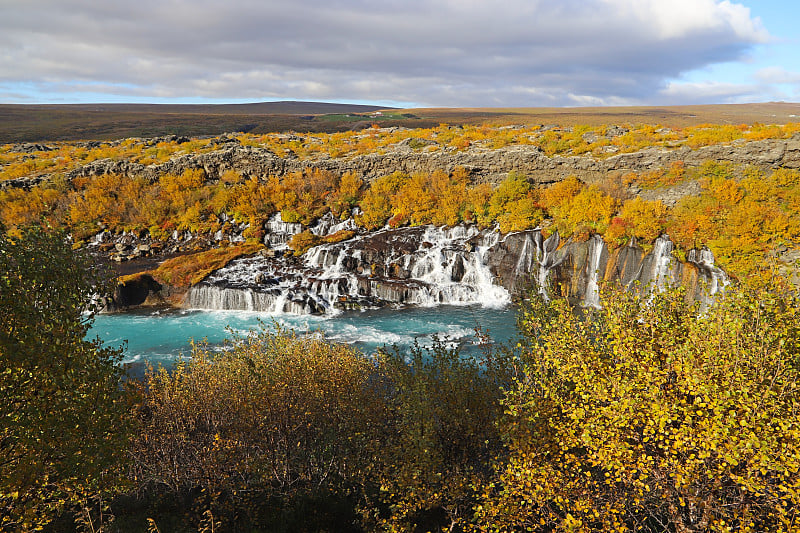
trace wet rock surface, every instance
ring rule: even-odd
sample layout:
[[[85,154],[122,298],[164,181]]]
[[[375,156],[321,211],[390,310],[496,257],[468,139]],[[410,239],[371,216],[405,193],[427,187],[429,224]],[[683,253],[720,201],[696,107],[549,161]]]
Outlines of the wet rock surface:
[[[673,254],[673,244],[666,235],[658,238],[647,255],[635,242],[611,251],[601,237],[594,236],[582,242],[562,241],[556,232],[546,238],[539,229],[502,235],[495,230],[482,230],[474,226],[462,225],[449,228],[426,226],[382,230],[358,236],[348,241],[314,247],[300,258],[285,254],[264,254],[236,260],[189,290],[184,306],[194,308],[248,310],[281,313],[327,313],[345,310],[389,306],[460,304],[504,305],[532,290],[547,298],[563,296],[578,304],[591,307],[600,305],[599,288],[603,282],[616,282],[632,290],[649,291],[664,287],[682,285],[697,299],[707,302],[728,283],[725,273],[715,265],[713,255],[706,249],[689,251],[687,262],[680,262]]]

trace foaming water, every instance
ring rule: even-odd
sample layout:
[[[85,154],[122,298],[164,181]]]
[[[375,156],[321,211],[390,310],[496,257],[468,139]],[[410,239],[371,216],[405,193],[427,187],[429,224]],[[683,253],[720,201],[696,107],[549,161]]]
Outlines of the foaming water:
[[[422,346],[431,346],[433,335],[464,347],[466,351],[477,350],[476,328],[490,335],[494,343],[506,343],[516,336],[515,307],[489,308],[477,305],[463,306],[418,307],[403,309],[385,309],[329,315],[268,314],[255,312],[231,311],[168,310],[98,315],[89,333],[90,338],[99,337],[107,346],[124,347],[123,363],[130,365],[132,375],[141,375],[147,364],[173,366],[178,360],[190,357],[192,342],[207,341],[211,347],[221,349],[226,339],[263,328],[289,328],[300,334],[318,334],[329,340],[353,345],[368,354],[385,345],[406,349],[416,342]]]

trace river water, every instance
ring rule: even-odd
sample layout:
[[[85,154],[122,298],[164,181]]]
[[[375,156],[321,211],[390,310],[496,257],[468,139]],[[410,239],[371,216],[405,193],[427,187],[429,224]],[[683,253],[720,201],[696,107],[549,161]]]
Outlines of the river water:
[[[516,308],[509,305],[497,308],[476,305],[460,306],[443,306],[433,307],[417,307],[401,309],[383,309],[327,315],[308,315],[276,314],[236,311],[211,311],[168,309],[97,315],[89,334],[90,338],[99,337],[106,345],[124,348],[123,363],[129,367],[131,375],[141,375],[148,364],[170,366],[191,355],[191,343],[206,340],[213,347],[222,349],[227,338],[264,328],[289,328],[300,334],[319,334],[332,341],[350,344],[367,353],[384,346],[407,349],[416,341],[424,347],[432,344],[432,336],[436,335],[450,343],[462,346],[465,352],[478,351],[476,328],[488,334],[495,344],[514,342],[517,333],[515,325]]]

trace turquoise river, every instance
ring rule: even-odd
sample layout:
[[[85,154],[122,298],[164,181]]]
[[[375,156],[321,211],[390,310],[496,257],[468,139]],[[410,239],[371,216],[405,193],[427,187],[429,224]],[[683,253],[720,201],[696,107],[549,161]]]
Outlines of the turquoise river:
[[[459,344],[466,353],[477,349],[476,328],[488,334],[494,343],[509,343],[514,341],[516,335],[515,318],[516,308],[512,306],[495,308],[471,305],[385,309],[317,316],[308,315],[275,314],[235,311],[209,311],[164,309],[115,314],[98,314],[88,335],[92,338],[99,337],[106,345],[124,348],[123,363],[129,366],[131,375],[141,375],[147,364],[173,366],[177,360],[191,356],[191,343],[206,340],[211,346],[222,349],[226,340],[235,335],[279,326],[293,330],[299,334],[316,334],[332,341],[351,344],[367,353],[384,346],[406,349],[416,341],[423,346],[430,346],[434,334],[451,344]]]

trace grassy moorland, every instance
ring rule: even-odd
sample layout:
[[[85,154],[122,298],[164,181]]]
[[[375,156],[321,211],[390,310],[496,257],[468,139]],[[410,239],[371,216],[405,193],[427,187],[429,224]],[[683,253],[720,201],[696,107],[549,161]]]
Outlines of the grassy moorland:
[[[389,125],[429,126],[437,123],[433,120],[398,114],[386,109],[386,116],[370,114],[381,109],[374,106],[304,102],[272,102],[256,104],[194,105],[118,104],[26,105],[0,104],[0,143],[63,141],[96,139],[107,140],[131,137],[152,137],[168,135],[202,136],[217,135],[227,132],[242,132],[265,133],[278,131],[331,132],[367,126],[373,122]]]
[[[779,123],[795,122],[800,115],[800,103],[775,102],[774,103],[675,106],[584,107],[536,108],[428,108],[407,110],[413,114],[453,124],[475,124],[486,123],[509,124],[532,123],[568,126],[584,125],[597,126],[605,124],[660,124],[667,127],[676,128],[706,124]]]
[[[62,105],[0,105],[0,143],[63,141],[96,139],[107,140],[129,137],[151,137],[169,135],[203,136],[234,132],[268,133],[285,131],[308,132],[333,132],[365,127],[374,122],[389,126],[400,125],[412,128],[433,126],[443,122],[451,124],[557,124],[562,126],[616,124],[658,124],[678,128],[700,124],[783,123],[795,121],[800,114],[800,105],[787,103],[645,107],[562,108],[434,108],[384,111],[385,116],[373,116],[380,107],[306,102],[269,102],[267,103],[208,105],[92,104]]]

